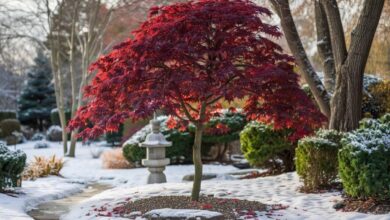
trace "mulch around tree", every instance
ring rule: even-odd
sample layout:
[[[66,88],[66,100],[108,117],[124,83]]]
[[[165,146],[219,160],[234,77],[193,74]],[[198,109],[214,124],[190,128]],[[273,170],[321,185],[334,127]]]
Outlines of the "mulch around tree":
[[[118,207],[113,209],[113,214],[119,215],[127,218],[132,213],[138,213],[139,216],[149,211],[156,209],[170,208],[173,209],[198,209],[218,212],[224,215],[224,219],[236,219],[240,216],[249,216],[256,217],[261,212],[267,212],[260,214],[266,216],[270,214],[266,214],[275,210],[288,208],[281,205],[268,206],[259,202],[245,200],[233,199],[210,197],[201,197],[198,203],[190,200],[191,198],[187,196],[159,196],[137,200],[133,202],[130,201],[123,206]]]
[[[342,202],[342,206],[344,206],[340,209],[345,212],[358,212],[376,214],[386,214],[390,213],[390,200],[373,200],[375,199],[360,200],[348,198]]]

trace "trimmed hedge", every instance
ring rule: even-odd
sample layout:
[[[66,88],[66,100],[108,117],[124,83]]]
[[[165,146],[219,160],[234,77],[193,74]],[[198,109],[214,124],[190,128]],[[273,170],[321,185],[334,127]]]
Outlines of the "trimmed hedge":
[[[13,131],[14,133],[15,131],[20,132],[21,130],[21,126],[20,122],[16,119],[6,119],[0,122],[0,138],[5,138],[13,135]]]
[[[19,150],[15,151],[10,151],[7,147],[0,143],[0,191],[1,191],[8,187],[16,187],[21,186],[21,173],[22,173],[26,163],[26,159],[27,157],[25,153]]]
[[[341,147],[340,140],[344,137],[344,133],[333,130],[321,129],[316,132],[315,136],[302,138],[298,143],[298,146],[296,150],[296,159],[295,161],[297,172],[304,184],[305,190],[314,191],[328,188],[330,186],[336,181],[338,172],[338,162],[337,157],[338,151]]]
[[[52,125],[56,125],[61,126],[58,110],[59,109],[53,109],[50,114],[50,118],[51,122]],[[65,110],[65,116],[67,123],[71,118],[71,112],[68,108],[68,110]]]
[[[263,166],[274,169],[281,169],[285,171],[290,171],[294,169],[294,164],[293,162],[295,145],[288,141],[287,138],[291,131],[287,130],[275,131],[272,126],[271,126],[253,121],[246,125],[244,129],[240,134],[241,149],[245,157],[249,162],[253,166],[259,167]],[[277,161],[282,160],[283,164],[281,164]]]
[[[15,111],[10,111],[12,110],[7,111],[1,110],[0,113],[0,122],[6,119],[16,119],[17,117],[17,115]]]
[[[299,141],[298,146],[296,149],[296,161],[295,159],[296,169],[298,174],[303,181],[306,190],[317,190],[329,187],[336,180],[338,172],[338,168],[337,155],[339,148],[337,144],[326,139],[319,137],[305,137]]]
[[[390,199],[390,141],[390,116],[388,113],[379,120],[367,119],[362,121],[359,129],[349,133],[341,141],[343,148],[338,152],[339,164],[339,171],[345,192],[351,197],[365,199],[369,198],[382,199]]]

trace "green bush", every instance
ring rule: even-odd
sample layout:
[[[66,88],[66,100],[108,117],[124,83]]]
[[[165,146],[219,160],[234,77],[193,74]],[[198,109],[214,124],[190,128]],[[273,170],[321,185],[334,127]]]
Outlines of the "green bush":
[[[12,133],[16,131],[19,132],[21,131],[21,126],[20,122],[16,119],[6,119],[0,122],[0,136],[1,138],[5,138],[9,136],[12,136]]]
[[[334,143],[340,148],[341,143],[341,139],[346,135],[342,132],[339,132],[335,130],[327,129],[319,129],[315,134],[316,137],[322,138]]]
[[[141,160],[146,158],[146,149],[144,148],[139,147],[139,143],[128,143],[124,145],[122,151],[123,151],[123,155],[128,161],[133,163],[136,162],[140,162]]]
[[[343,148],[338,152],[339,164],[339,172],[346,194],[352,197],[364,199],[368,198],[385,199],[390,199],[390,174],[389,170],[390,166],[390,125],[389,114],[382,117],[380,120],[368,119],[362,121],[359,129],[349,133],[341,141]]]
[[[53,109],[50,114],[50,118],[51,122],[52,125],[56,125],[61,126],[58,110],[59,109]],[[65,110],[65,116],[67,123],[71,118],[71,112],[68,108],[68,110]]]
[[[178,157],[184,157],[184,160],[180,160],[181,163],[188,163],[192,161],[192,155],[193,135],[187,131],[181,132],[175,129],[167,129],[166,124],[167,116],[161,116],[157,119],[161,121],[161,131],[164,135],[166,137],[167,141],[171,141],[173,145],[170,147],[166,148],[166,156],[171,159],[171,164],[174,164]],[[146,157],[146,149],[139,147],[139,143],[144,142],[146,137],[151,131],[151,126],[147,125],[139,131],[134,134],[130,139],[123,144],[123,155],[130,163],[139,162]]]
[[[295,144],[289,142],[287,138],[291,131],[287,130],[275,131],[271,126],[256,122],[251,122],[246,125],[244,129],[240,134],[241,149],[245,157],[251,165],[256,166],[264,166],[273,169],[286,171],[290,171],[294,169],[294,165],[293,161],[294,155]],[[277,161],[282,160],[283,164],[281,164]]]
[[[296,169],[298,174],[303,181],[306,190],[317,190],[329,187],[333,183],[334,183],[337,177],[338,170],[337,153],[339,149],[339,145],[327,139],[320,137],[305,137],[298,142],[298,146],[296,149],[296,161],[295,159]]]
[[[22,173],[26,163],[26,154],[20,150],[14,151],[9,150],[7,147],[0,143],[0,190],[2,190],[8,187],[16,187],[21,185],[21,178],[20,174]]]
[[[0,122],[6,119],[16,119],[17,116],[15,111],[10,111],[12,110],[7,111],[1,110],[0,113]]]

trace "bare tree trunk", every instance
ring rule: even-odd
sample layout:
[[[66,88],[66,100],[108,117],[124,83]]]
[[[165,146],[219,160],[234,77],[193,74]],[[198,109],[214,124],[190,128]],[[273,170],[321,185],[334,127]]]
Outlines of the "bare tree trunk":
[[[337,71],[337,77],[335,93],[331,103],[332,116],[330,122],[330,128],[342,131],[349,131],[357,128],[362,115],[361,109],[363,86],[363,80],[364,72],[372,42],[377,28],[384,4],[384,0],[374,0],[370,1],[365,1],[365,3],[357,24],[354,30],[352,31],[351,42],[349,53],[345,61]],[[328,15],[328,22],[335,18]],[[332,40],[332,47],[333,45],[333,38]]]
[[[330,118],[329,128],[344,131],[348,131],[357,128],[361,115],[361,109],[364,71],[372,43],[384,5],[384,0],[365,0],[363,9],[356,26],[352,33],[351,44],[348,52],[347,48],[340,13],[336,0],[319,0],[315,2],[316,6],[316,11],[317,33],[322,44],[319,44],[319,51],[322,56],[324,61],[331,60],[330,54],[332,54],[333,60],[333,67],[328,63],[324,62],[324,69],[331,78],[332,68],[336,75],[336,87],[330,104],[328,103],[330,95],[324,87],[323,87],[307,57],[293,20],[288,0],[270,0],[280,18],[283,29],[290,48],[302,72],[304,78],[308,84],[322,112]],[[331,45],[329,45],[327,36],[329,36]],[[321,41],[324,39],[328,41]]]
[[[77,95],[76,78],[76,74],[74,66],[75,64],[75,52],[76,42],[75,38],[76,30],[76,24],[78,17],[79,3],[81,2],[77,1],[73,3],[73,11],[72,18],[71,31],[70,40],[68,41],[69,51],[69,57],[71,81],[72,104],[71,113],[71,115],[72,119],[75,115],[76,111],[78,107],[77,99],[78,93]],[[70,148],[68,154],[69,157],[75,157],[75,150],[77,138],[77,134],[76,130],[71,132],[71,137]]]
[[[329,93],[333,93],[335,85],[336,78],[334,62],[332,50],[330,33],[326,15],[325,10],[322,4],[317,0],[315,2],[315,15],[317,35],[317,43],[318,51],[321,60],[323,64],[324,80],[324,84],[326,89]]]
[[[201,150],[201,146],[203,129],[203,125],[200,123],[196,124],[195,137],[193,148],[193,161],[195,168],[194,180],[193,185],[191,197],[193,201],[198,201],[199,199],[200,192],[201,188],[202,175],[203,165],[202,167]]]
[[[292,52],[300,69],[301,74],[309,86],[318,105],[322,113],[330,119],[330,96],[323,85],[321,81],[310,62],[305,51],[292,16],[288,0],[271,0],[272,5],[281,19],[281,24],[290,49]]]

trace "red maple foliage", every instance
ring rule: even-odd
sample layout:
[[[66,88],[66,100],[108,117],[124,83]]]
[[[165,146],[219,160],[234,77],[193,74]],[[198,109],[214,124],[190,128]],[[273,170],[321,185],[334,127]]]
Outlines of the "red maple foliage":
[[[219,108],[221,100],[231,101],[244,98],[248,100],[244,108],[250,118],[274,124],[275,129],[284,128],[294,128],[295,132],[292,138],[296,139],[311,132],[312,128],[321,124],[326,120],[298,85],[298,77],[293,70],[293,58],[283,53],[282,48],[268,38],[282,35],[277,27],[264,23],[262,16],[272,16],[270,11],[247,0],[200,0],[152,8],[146,21],[134,33],[134,39],[129,39],[118,45],[108,54],[98,59],[89,69],[97,72],[91,84],[85,87],[84,97],[88,103],[79,109],[76,116],[69,124],[70,129],[81,129],[80,136],[87,138],[96,137],[107,131],[114,131],[128,118],[135,120],[151,116],[154,111],[161,109],[179,119],[178,123],[185,125],[191,122],[198,126],[209,120],[216,108]],[[93,123],[93,127],[87,126]]]
[[[91,67],[91,71],[97,72],[91,84],[85,88],[85,97],[87,104],[79,109],[75,117],[71,121],[69,127],[73,129],[81,129],[79,135],[85,138],[98,136],[107,131],[115,131],[127,119],[137,120],[149,117],[158,109],[163,109],[166,113],[179,119],[175,122],[170,119],[169,124],[176,127],[184,127],[190,122],[196,126],[193,150],[193,160],[195,167],[195,172],[191,197],[195,200],[199,200],[202,175],[201,144],[204,125],[221,106],[222,99],[229,102],[239,99],[247,99],[244,109],[249,118],[275,124],[274,129],[291,128],[295,131],[290,138],[295,140],[311,132],[313,127],[321,125],[325,118],[300,88],[298,82],[298,77],[293,70],[293,58],[283,52],[281,47],[267,38],[278,37],[282,35],[277,27],[263,22],[263,16],[272,16],[270,11],[247,0],[199,0],[152,8],[146,21],[134,33],[134,39],[129,39],[116,46],[111,53],[98,59]]]

